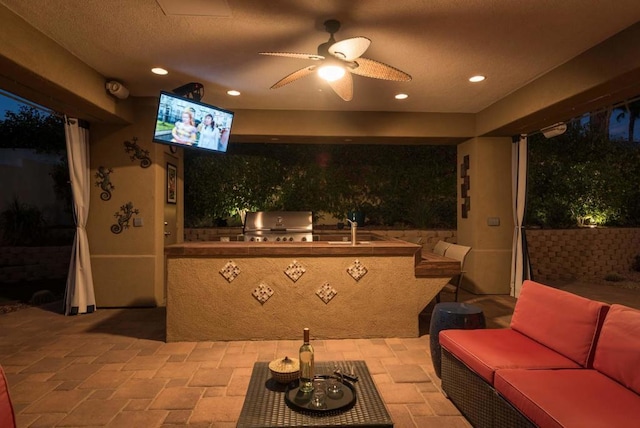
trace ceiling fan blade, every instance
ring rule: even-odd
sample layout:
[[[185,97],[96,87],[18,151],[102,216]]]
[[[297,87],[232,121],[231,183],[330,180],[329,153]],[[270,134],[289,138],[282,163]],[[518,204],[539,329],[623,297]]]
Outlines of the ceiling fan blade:
[[[352,100],[353,96],[353,81],[352,77],[350,73],[346,73],[343,77],[337,80],[333,81],[328,81],[328,83],[337,95],[341,97],[344,101],[348,101]]]
[[[343,60],[350,61],[360,57],[368,48],[371,42],[371,40],[365,37],[356,37],[354,38],[346,39],[335,43],[330,46],[328,50],[331,54]]]
[[[358,58],[353,62],[357,65],[353,68],[349,68],[350,71],[355,74],[367,77],[386,80],[401,81],[409,81],[413,78],[408,74],[396,68],[377,61],[365,58]]]
[[[320,60],[324,59],[324,57],[316,54],[301,53],[279,52],[259,52],[260,55],[273,56],[285,57],[301,59]]]
[[[288,75],[274,84],[270,89],[276,89],[286,85],[306,76],[313,73],[316,70],[317,66],[313,65],[298,70]]]

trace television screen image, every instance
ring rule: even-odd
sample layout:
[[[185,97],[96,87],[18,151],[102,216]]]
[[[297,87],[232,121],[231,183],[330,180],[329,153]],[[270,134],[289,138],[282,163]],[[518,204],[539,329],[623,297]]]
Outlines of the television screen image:
[[[235,113],[220,108],[166,92],[161,92],[158,105],[156,122],[154,131],[153,142],[199,149],[214,152],[226,152],[233,119]]]

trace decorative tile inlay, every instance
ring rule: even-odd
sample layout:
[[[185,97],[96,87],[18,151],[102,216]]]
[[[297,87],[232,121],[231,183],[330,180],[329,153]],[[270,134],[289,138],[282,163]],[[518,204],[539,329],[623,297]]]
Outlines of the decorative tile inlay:
[[[290,264],[288,266],[284,272],[293,282],[296,282],[306,271],[305,267],[301,264],[295,260],[292,260],[294,261]]]
[[[327,282],[325,282],[316,292],[317,295],[323,300],[325,304],[328,304],[337,294],[337,290],[336,290]]]
[[[219,271],[222,276],[230,283],[240,274],[240,269],[237,265],[236,263],[231,260],[230,261],[226,263],[224,267]]]
[[[367,274],[368,271],[366,267],[357,259],[356,259],[354,263],[352,265],[347,268],[347,272],[357,281],[358,281]]]
[[[256,299],[257,300],[262,304],[266,303],[268,300],[274,293],[273,289],[267,285],[262,283],[256,288],[254,290],[252,294]]]

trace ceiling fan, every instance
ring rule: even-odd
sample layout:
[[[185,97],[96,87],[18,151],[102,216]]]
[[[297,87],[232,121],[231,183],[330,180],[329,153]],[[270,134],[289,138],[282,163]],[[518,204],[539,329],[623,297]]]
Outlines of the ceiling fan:
[[[396,68],[377,61],[361,57],[370,45],[371,40],[365,37],[356,37],[336,42],[334,36],[340,27],[340,22],[332,19],[324,22],[325,28],[330,35],[329,40],[319,45],[317,54],[281,52],[259,52],[260,55],[276,56],[314,60],[320,64],[307,66],[288,75],[274,84],[271,89],[279,88],[311,74],[317,71],[319,76],[327,81],[336,94],[346,101],[350,101],[353,97],[353,82],[351,74],[378,79],[397,81],[411,81],[410,75]]]

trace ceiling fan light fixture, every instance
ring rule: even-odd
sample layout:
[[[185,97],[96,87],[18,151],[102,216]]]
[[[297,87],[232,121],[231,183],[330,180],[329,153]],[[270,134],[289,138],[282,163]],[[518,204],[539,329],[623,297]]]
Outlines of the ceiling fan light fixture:
[[[345,71],[344,67],[332,64],[324,65],[318,68],[318,75],[323,79],[330,82],[336,81],[340,79],[345,75]]]

